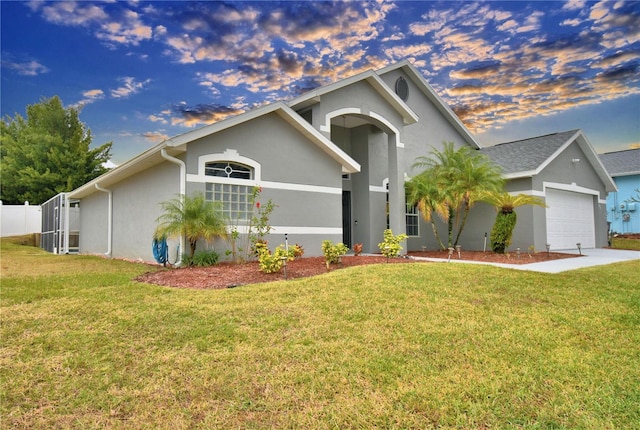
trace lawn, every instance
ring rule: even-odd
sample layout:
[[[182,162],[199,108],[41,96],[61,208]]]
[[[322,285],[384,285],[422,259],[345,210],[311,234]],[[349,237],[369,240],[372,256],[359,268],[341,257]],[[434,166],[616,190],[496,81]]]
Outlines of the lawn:
[[[85,256],[54,256],[30,247],[9,244],[2,242],[0,406],[1,428],[459,428],[582,428],[586,429],[633,428],[640,420],[640,290],[637,284],[640,263],[636,261],[555,274],[532,273],[480,265],[414,264],[365,266],[337,270],[318,277],[220,290],[183,290],[138,283],[130,280],[149,268],[142,265]]]

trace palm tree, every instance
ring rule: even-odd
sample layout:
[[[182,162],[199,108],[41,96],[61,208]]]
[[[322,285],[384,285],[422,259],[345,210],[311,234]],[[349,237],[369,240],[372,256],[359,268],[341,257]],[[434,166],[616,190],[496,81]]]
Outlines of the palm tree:
[[[508,247],[510,246],[514,229],[517,221],[517,215],[514,209],[521,206],[528,205],[546,206],[542,200],[533,196],[524,194],[512,195],[507,192],[501,192],[499,193],[487,193],[481,196],[481,200],[494,206],[498,212],[491,233],[490,241],[492,250],[497,253],[503,254]]]
[[[446,203],[447,199],[441,192],[431,175],[432,171],[426,171],[414,177],[406,183],[406,187],[407,203],[412,206],[417,206],[420,214],[424,221],[430,224],[435,237],[442,250],[447,249],[440,237],[433,215],[434,213],[444,222],[448,221],[450,212],[449,207]]]
[[[227,225],[219,202],[207,201],[202,193],[195,193],[191,196],[181,195],[171,200],[161,203],[164,213],[157,218],[158,225],[154,234],[154,239],[160,239],[168,237],[186,237],[190,247],[190,257],[193,258],[198,240],[202,238],[208,241],[217,237],[227,237]]]
[[[503,188],[504,184],[499,167],[491,162],[485,155],[479,153],[466,145],[456,149],[453,142],[445,142],[443,151],[439,151],[435,148],[431,151],[432,157],[418,157],[413,167],[426,169],[415,178],[417,182],[432,181],[432,186],[422,186],[424,202],[431,200],[437,204],[430,207],[445,206],[446,210],[440,209],[440,213],[447,215],[446,220],[448,228],[448,247],[455,247],[458,243],[467,221],[468,215],[470,210],[482,195],[491,192],[497,192]],[[457,227],[457,233],[454,241],[453,234]],[[417,202],[423,199],[417,198]]]

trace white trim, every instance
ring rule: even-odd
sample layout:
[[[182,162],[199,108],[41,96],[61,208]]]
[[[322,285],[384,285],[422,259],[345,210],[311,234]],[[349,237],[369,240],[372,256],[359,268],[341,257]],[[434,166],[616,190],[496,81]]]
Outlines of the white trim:
[[[404,148],[406,146],[400,140],[400,131],[381,115],[376,113],[377,112],[370,111],[369,116],[370,116],[381,122],[391,129],[396,136],[397,136],[396,147],[400,148]]]
[[[361,108],[341,108],[330,112],[325,115],[325,123],[320,125],[320,131],[328,133],[332,132],[331,131],[331,119],[339,116],[351,114],[362,114]]]
[[[599,191],[597,190],[587,188],[579,186],[575,183],[570,184],[549,182],[543,181],[543,189],[546,195],[546,189],[549,188],[566,191],[568,191],[585,194],[589,194],[599,196]]]
[[[342,227],[322,227],[300,226],[271,226],[270,235],[285,235],[283,234],[292,235],[342,235],[343,231]],[[239,234],[248,234],[248,226],[244,225],[235,226]]]
[[[261,164],[254,160],[240,155],[236,150],[231,149],[227,149],[222,153],[207,154],[198,157],[198,176],[205,176],[206,164],[210,162],[223,161],[230,161],[245,165],[253,168],[253,180],[259,181],[261,177]],[[195,175],[186,175],[190,177]],[[212,182],[211,180],[206,182]]]
[[[385,193],[388,191],[385,186],[381,186],[369,185],[369,192],[374,192]]]
[[[606,204],[606,199],[600,199],[600,192],[597,190],[587,188],[579,186],[575,183],[569,184],[557,183],[547,182],[543,182],[544,195],[546,198],[546,189],[549,188],[559,190],[591,195],[598,197],[598,204]]]
[[[599,197],[599,193],[597,190],[593,190],[586,188],[577,186],[575,183],[568,185],[566,184],[543,182],[544,191],[536,190],[529,190],[509,192],[509,194],[514,195],[522,194],[529,195],[537,197],[545,198],[547,197],[546,190],[548,188],[564,191],[569,191],[584,194],[594,195]],[[599,204],[606,204],[606,200],[598,199]]]
[[[247,185],[260,186],[265,189],[272,189],[292,191],[298,191],[315,193],[334,194],[342,194],[342,187],[330,187],[301,184],[266,181],[260,181],[231,178],[218,177],[202,175],[187,174],[187,181],[194,183],[216,183],[236,185]]]
[[[401,135],[399,129],[394,126],[391,122],[381,115],[373,111],[363,114],[361,108],[342,108],[329,112],[325,116],[325,120],[324,124],[320,124],[320,131],[330,133],[331,131],[331,119],[344,115],[354,114],[367,116],[380,122],[390,129],[397,137],[396,147],[400,148],[404,148],[405,144],[399,140]]]

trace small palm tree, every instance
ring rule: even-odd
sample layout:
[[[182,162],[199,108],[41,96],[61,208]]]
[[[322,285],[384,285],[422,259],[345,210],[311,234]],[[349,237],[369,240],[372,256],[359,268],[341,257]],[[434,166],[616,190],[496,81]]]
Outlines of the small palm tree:
[[[481,196],[481,200],[494,206],[498,212],[492,229],[490,241],[492,250],[497,253],[503,254],[508,247],[510,246],[514,229],[517,221],[517,216],[514,209],[521,206],[528,205],[546,206],[542,200],[534,196],[522,194],[512,195],[507,192],[499,193],[487,193]]]
[[[443,151],[431,150],[432,157],[418,157],[413,167],[426,169],[414,179],[418,182],[430,181],[432,185],[423,187],[424,193],[423,199],[417,198],[415,202],[424,201],[425,207],[439,208],[441,214],[446,214],[446,221],[448,228],[448,247],[456,246],[465,227],[470,209],[475,205],[481,195],[491,192],[497,192],[503,189],[504,181],[501,176],[501,170],[498,166],[491,162],[489,158],[467,146],[456,149],[453,142],[445,142]],[[454,241],[453,234],[457,227],[457,233]],[[426,205],[431,200],[434,205]]]
[[[428,170],[416,176],[406,183],[407,204],[417,206],[420,214],[424,221],[430,223],[434,236],[442,250],[447,248],[441,239],[433,216],[434,212],[443,222],[448,222],[450,211],[447,203],[447,199],[443,194],[444,190],[440,190],[436,185],[434,180],[431,176]]]
[[[159,239],[170,237],[186,237],[190,247],[190,257],[193,258],[198,240],[202,238],[208,241],[218,237],[227,238],[227,225],[219,202],[207,201],[202,193],[195,193],[191,196],[181,195],[171,200],[161,203],[164,213],[155,221],[159,223],[154,234],[154,238]]]

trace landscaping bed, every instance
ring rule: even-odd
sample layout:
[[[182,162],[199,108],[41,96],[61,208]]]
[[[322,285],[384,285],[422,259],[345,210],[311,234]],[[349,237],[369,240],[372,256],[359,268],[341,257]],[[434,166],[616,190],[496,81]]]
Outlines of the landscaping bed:
[[[238,264],[225,262],[209,267],[193,267],[161,270],[148,273],[137,278],[138,281],[160,285],[182,288],[203,289],[222,289],[244,285],[275,281],[285,279],[285,271],[269,274],[261,272],[257,261]],[[462,251],[460,256],[461,260],[513,264],[527,264],[558,259],[579,257],[578,255],[549,252],[542,252],[529,254],[523,253],[519,256],[515,254],[497,254],[492,252],[472,251]],[[292,279],[310,277],[326,273],[327,269],[324,257],[310,257],[308,258],[299,258],[287,264],[286,279]],[[331,270],[337,270],[346,267],[370,264],[390,263],[394,264],[403,263],[414,263],[421,260],[409,258],[387,258],[379,255],[355,256],[350,255],[342,257],[342,264],[331,265]],[[409,257],[437,258],[446,261],[448,257],[448,251],[426,251],[424,252],[410,252]],[[458,259],[458,255],[454,252],[452,259]]]

